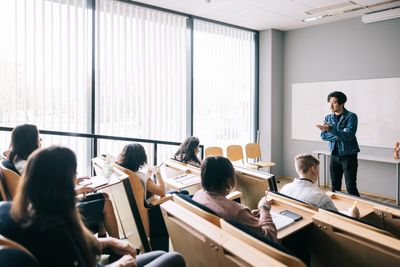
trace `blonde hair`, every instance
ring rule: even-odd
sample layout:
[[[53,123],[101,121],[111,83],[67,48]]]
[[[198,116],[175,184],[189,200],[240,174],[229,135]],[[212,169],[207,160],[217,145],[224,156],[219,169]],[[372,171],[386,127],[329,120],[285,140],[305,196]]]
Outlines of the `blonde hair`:
[[[298,154],[295,158],[295,165],[296,171],[300,174],[305,174],[314,166],[319,166],[319,160],[317,159],[313,156],[309,154]]]

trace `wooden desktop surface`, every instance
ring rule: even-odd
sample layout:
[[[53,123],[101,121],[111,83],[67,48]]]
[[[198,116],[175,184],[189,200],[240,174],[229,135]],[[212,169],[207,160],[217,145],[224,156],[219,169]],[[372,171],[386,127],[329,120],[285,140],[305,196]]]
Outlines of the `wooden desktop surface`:
[[[390,213],[396,216],[400,217],[400,209],[393,208],[389,206],[384,205],[356,197],[349,195],[340,194],[333,192],[325,192],[332,200],[336,207],[340,210],[346,210],[353,205],[354,201],[357,200],[357,206],[359,209],[361,218],[366,216],[371,213],[375,211]]]
[[[267,197],[268,200],[271,201],[271,211],[273,212],[280,213],[281,211],[288,210],[298,214],[302,216],[303,218],[297,221],[293,224],[282,229],[278,231],[277,237],[280,240],[312,224],[313,222],[312,217],[316,212],[316,210],[302,206],[289,199],[284,199],[284,198],[269,194]]]
[[[201,185],[201,181],[200,172],[199,168],[182,163],[172,160],[166,160],[160,168],[162,178],[167,188],[177,190],[186,189],[190,187],[198,187]]]

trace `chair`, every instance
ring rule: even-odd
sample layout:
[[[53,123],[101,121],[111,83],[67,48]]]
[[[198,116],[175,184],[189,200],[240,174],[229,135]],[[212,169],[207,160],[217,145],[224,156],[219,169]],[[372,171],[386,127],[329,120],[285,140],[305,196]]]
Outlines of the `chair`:
[[[172,244],[175,250],[183,255],[188,266],[200,267],[201,266],[231,267],[240,266],[285,266],[285,265],[238,239],[209,222],[181,206],[171,201],[167,201],[161,205],[162,212],[170,235]]]
[[[5,179],[1,171],[0,172],[0,201],[5,201],[10,200],[10,199],[7,193],[6,194],[5,183]]]
[[[223,151],[221,147],[207,147],[205,150],[205,157],[212,156],[223,156]]]
[[[251,246],[266,254],[283,263],[288,266],[299,267],[305,267],[306,265],[299,259],[294,256],[291,252],[281,245],[272,241],[256,232],[252,229],[244,225],[237,222],[228,222],[222,219],[220,220],[221,228],[232,235]]]
[[[4,178],[4,182],[3,185],[8,199],[6,200],[12,200],[14,197],[17,191],[18,186],[20,179],[20,175],[13,171],[5,167],[1,164],[0,163],[0,168]]]
[[[145,202],[146,196],[146,192],[144,192],[140,179],[134,172],[121,166],[114,164],[114,167],[119,170],[128,175],[136,204],[137,206],[141,221],[143,225],[147,238],[151,237],[150,236],[150,226],[149,217],[150,207],[146,206]],[[154,198],[149,201],[153,207],[173,198],[168,195],[158,199]]]
[[[16,242],[4,237],[5,236],[0,235],[0,266],[5,267],[39,267],[39,264],[34,256],[24,247]]]
[[[231,145],[227,147],[227,157],[230,161],[235,162],[240,161],[242,162],[242,166],[255,169],[258,166],[249,164],[246,165],[243,159],[244,159],[242,146],[238,145]]]
[[[258,168],[256,169],[263,168],[270,168],[276,165],[274,162],[271,162],[261,161],[261,152],[260,145],[256,143],[250,143],[245,146],[246,154],[246,159],[248,164],[254,165]],[[248,162],[249,159],[253,160],[255,162]]]

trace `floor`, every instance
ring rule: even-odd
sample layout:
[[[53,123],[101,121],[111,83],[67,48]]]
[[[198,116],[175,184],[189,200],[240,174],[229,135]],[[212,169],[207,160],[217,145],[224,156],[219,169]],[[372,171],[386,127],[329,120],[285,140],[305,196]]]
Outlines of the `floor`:
[[[382,196],[372,195],[373,194],[368,194],[361,192],[360,191],[361,197],[362,197],[380,202],[393,205],[396,205],[395,199],[390,198],[386,198]],[[280,182],[276,185],[278,185],[278,190],[280,190],[285,184],[290,183],[293,179],[294,178],[284,177],[280,177],[279,180]],[[327,187],[325,187],[324,186],[320,188],[324,191],[328,191],[331,189]]]

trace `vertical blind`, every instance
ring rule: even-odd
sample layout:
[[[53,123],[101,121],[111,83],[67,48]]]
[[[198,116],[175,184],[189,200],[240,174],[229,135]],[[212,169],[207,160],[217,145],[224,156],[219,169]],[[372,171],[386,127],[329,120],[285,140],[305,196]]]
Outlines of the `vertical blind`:
[[[88,113],[90,113],[90,102],[87,101],[90,90],[88,86],[88,64],[91,60],[88,52],[91,45],[88,33],[90,26],[91,14],[86,7],[86,0],[1,0],[0,5],[0,12],[1,16],[0,31],[4,39],[0,44],[0,97],[1,101],[0,110],[0,125],[13,127],[23,123],[34,123],[41,129],[77,132],[86,132],[88,128]],[[58,144],[68,146],[76,152],[79,158],[87,158],[88,151],[86,141],[75,138],[62,138],[46,136],[44,140],[45,145]],[[9,144],[1,144],[4,149]]]
[[[247,31],[199,20],[194,20],[193,76],[194,106],[193,122],[195,135],[199,136],[203,144],[223,146],[231,144],[244,144],[252,140],[254,129],[255,57],[255,46],[254,33]]]
[[[186,24],[186,17],[154,10],[117,1],[97,0],[95,52],[96,50],[96,133],[101,134],[164,140],[180,140],[185,137],[187,130],[187,113],[186,108],[187,88],[186,75],[187,69],[186,46],[187,33]],[[122,148],[109,142],[104,142],[100,147],[100,151],[117,154]],[[171,152],[165,151],[164,158],[170,156]]]

